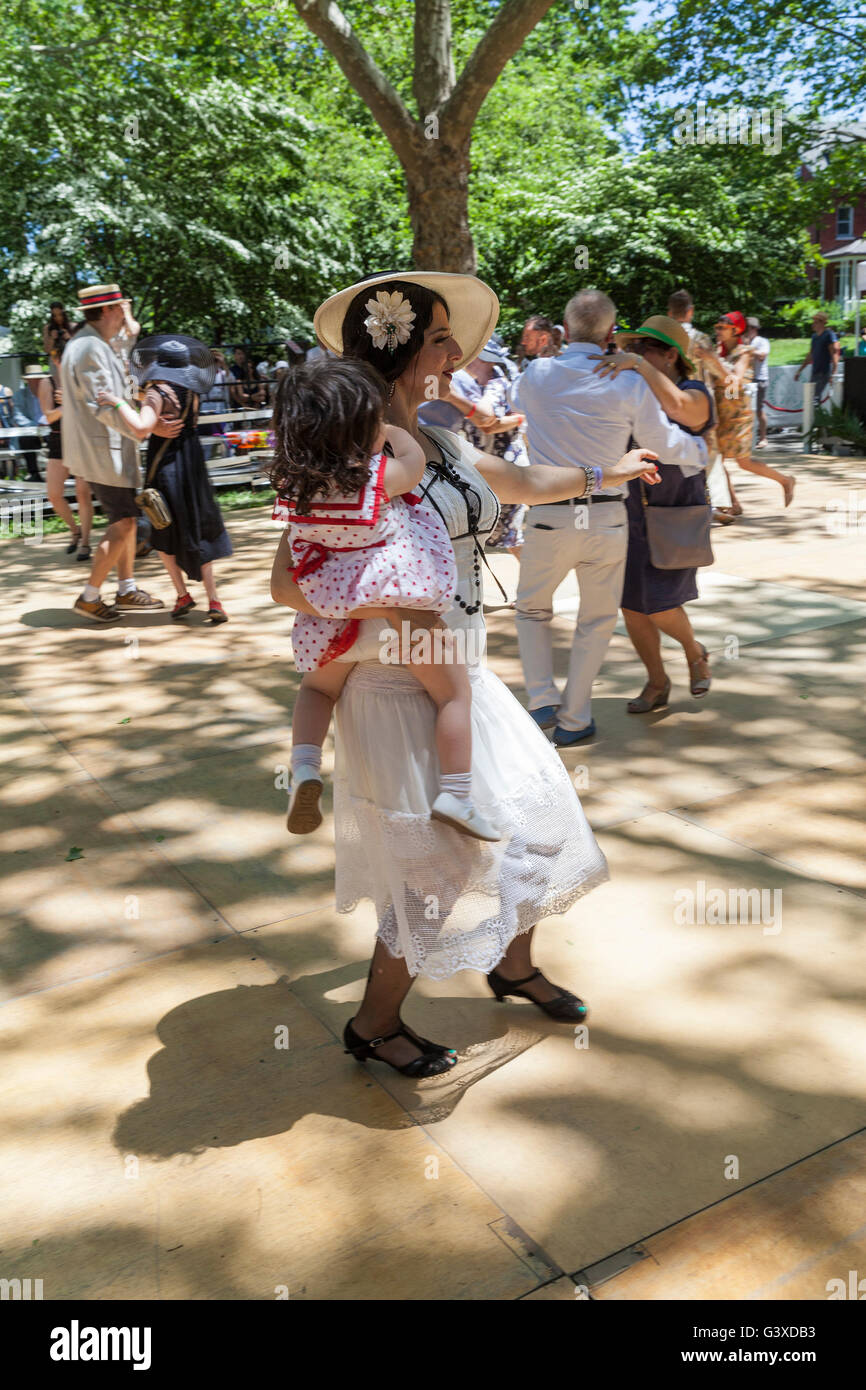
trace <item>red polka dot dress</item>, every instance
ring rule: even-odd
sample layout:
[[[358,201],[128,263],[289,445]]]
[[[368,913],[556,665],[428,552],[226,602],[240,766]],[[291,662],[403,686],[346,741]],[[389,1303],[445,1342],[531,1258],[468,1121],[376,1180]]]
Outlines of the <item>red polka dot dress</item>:
[[[389,498],[384,489],[384,475],[387,459],[384,453],[371,460],[370,478],[355,495],[334,494],[313,501],[309,515],[297,515],[292,504],[277,500],[273,519],[287,521],[293,562],[293,579],[320,616],[296,614],[292,637],[295,664],[300,671],[311,671],[344,654],[355,641],[359,624],[347,617],[354,609],[370,605],[444,612],[451,606],[458,578],[452,543],[438,514],[412,494]]]

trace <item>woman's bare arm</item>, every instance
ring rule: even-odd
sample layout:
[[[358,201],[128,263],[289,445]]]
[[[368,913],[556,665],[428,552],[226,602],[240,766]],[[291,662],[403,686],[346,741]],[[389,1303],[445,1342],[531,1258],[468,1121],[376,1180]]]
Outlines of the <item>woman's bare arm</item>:
[[[595,368],[596,373],[602,376],[616,377],[621,371],[632,370],[641,375],[650,387],[669,419],[694,431],[704,428],[710,420],[710,404],[703,392],[682,390],[667,376],[638,353],[618,353],[612,356],[598,355],[599,366]]]
[[[53,403],[53,395],[47,378],[40,381],[38,392],[38,400],[47,424],[51,424],[62,416],[62,404],[56,407]],[[61,393],[58,387],[58,395]]]
[[[583,467],[561,467],[538,464],[525,467],[488,454],[483,454],[475,462],[475,466],[502,503],[522,503],[533,505],[562,501],[583,496],[586,490],[586,475]],[[659,482],[660,478],[653,462],[658,456],[647,449],[635,449],[626,454],[618,463],[604,471],[603,487],[619,487],[632,478],[642,477],[648,482]]]

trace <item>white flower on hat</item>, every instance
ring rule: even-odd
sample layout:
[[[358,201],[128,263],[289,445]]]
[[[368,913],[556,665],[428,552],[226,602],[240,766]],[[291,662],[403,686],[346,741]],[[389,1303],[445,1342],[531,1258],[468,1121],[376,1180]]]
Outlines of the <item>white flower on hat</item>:
[[[399,291],[391,293],[384,291],[378,291],[375,298],[367,301],[365,306],[369,312],[369,316],[365,320],[365,326],[377,349],[387,348],[392,354],[398,345],[408,341],[416,315],[407,299]]]

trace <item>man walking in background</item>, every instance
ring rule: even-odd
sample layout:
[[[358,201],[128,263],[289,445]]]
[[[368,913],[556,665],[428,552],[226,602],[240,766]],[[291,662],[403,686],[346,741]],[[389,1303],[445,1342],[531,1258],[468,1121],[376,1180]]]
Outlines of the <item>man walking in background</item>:
[[[622,594],[628,531],[623,491],[606,489],[586,497],[532,507],[525,525],[517,603],[517,633],[531,715],[542,729],[554,727],[553,742],[565,748],[594,736],[595,724],[591,717],[591,691],[613,633]],[[587,289],[572,297],[565,309],[565,326],[569,341],[561,355],[532,361],[512,387],[512,400],[526,418],[530,464],[591,467],[615,464],[630,447],[642,447],[656,452],[661,464],[678,464],[685,473],[701,472],[707,462],[704,442],[669,422],[645,381],[637,373],[623,372],[613,378],[598,376],[594,368],[615,330],[616,307],[606,294]],[[566,687],[561,698],[553,677],[553,595],[571,569],[576,572],[580,597]]]
[[[830,381],[839,363],[840,347],[837,335],[828,326],[827,313],[819,312],[813,318],[810,350],[794,377],[796,382],[807,365],[811,365],[811,379],[814,386],[814,405],[816,410],[821,403],[828,403],[823,399],[828,395]]]
[[[63,408],[61,427],[63,459],[71,474],[87,480],[109,523],[94,556],[89,580],[73,605],[76,611],[102,625],[117,622],[125,611],[138,612],[162,609],[164,604],[137,587],[133,575],[136,545],[136,525],[139,512],[135,499],[140,479],[138,444],[115,407],[97,405],[97,395],[101,389],[122,397],[127,389],[123,365],[110,343],[124,325],[127,311],[118,285],[94,286],[78,292],[86,323],[68,343],[60,363]],[[100,588],[112,569],[117,569],[117,594],[113,605],[102,602]],[[184,426],[180,420],[162,426],[157,432],[171,438]]]

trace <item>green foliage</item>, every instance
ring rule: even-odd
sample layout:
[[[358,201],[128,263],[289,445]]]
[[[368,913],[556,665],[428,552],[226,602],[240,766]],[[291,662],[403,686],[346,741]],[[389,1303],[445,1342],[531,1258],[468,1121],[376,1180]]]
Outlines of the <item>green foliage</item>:
[[[779,308],[776,316],[778,323],[769,322],[767,326],[790,336],[803,336],[810,339],[812,331],[812,319],[816,313],[821,312],[828,314],[828,327],[838,333],[851,332],[854,326],[854,314],[842,314],[838,303],[816,299],[802,298]]]
[[[684,285],[696,296],[698,321],[705,323],[733,307],[763,315],[776,295],[796,292],[804,282],[801,267],[806,255],[806,243],[791,190],[792,176],[780,173],[762,183],[732,178],[729,162],[693,150],[647,151],[632,158],[619,154],[574,157],[569,173],[534,185],[528,193],[509,188],[501,201],[498,220],[478,235],[481,268],[503,295],[506,326],[513,329],[532,309],[560,319],[566,301],[579,287],[594,286],[612,294],[626,323],[665,309],[670,291]]]
[[[402,170],[370,112],[286,0],[51,0],[14,0],[0,32],[0,321],[11,325],[15,349],[34,351],[49,299],[73,303],[78,285],[116,279],[131,293],[144,328],[172,328],[225,339],[311,335],[312,310],[326,294],[368,273],[410,265],[412,245]],[[829,37],[807,33],[811,20],[836,24],[842,0],[798,0],[757,10],[746,0],[677,0],[673,14],[633,33],[626,0],[596,0],[584,10],[558,0],[502,72],[480,111],[471,148],[470,216],[481,272],[501,295],[506,333],[534,309],[559,318],[567,298],[583,283],[606,288],[628,321],[663,307],[670,289],[686,283],[695,295],[701,323],[734,306],[774,323],[774,304],[809,293],[804,271],[812,256],[804,233],[841,180],[855,190],[866,185],[866,151],[855,143],[833,153],[808,182],[796,177],[811,127],[789,129],[778,157],[753,149],[673,148],[670,111],[658,107],[672,83],[699,91],[721,71],[721,54],[740,64],[738,79],[721,86],[719,102],[772,88],[761,55],[798,40],[774,69],[783,87],[787,63],[804,71],[807,83]],[[414,113],[412,0],[341,0],[359,38]],[[452,0],[454,56],[458,74],[497,12],[498,0]],[[858,61],[849,44],[841,59],[850,91]],[[574,266],[579,246],[587,247],[588,269]]]
[[[818,450],[839,441],[854,447],[858,453],[866,453],[866,429],[860,419],[851,411],[831,403],[829,409],[819,408],[815,414],[809,438],[809,449]]]

